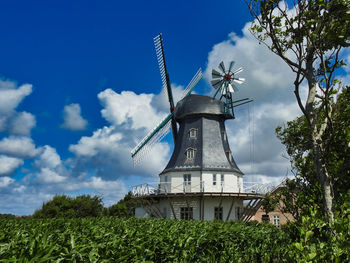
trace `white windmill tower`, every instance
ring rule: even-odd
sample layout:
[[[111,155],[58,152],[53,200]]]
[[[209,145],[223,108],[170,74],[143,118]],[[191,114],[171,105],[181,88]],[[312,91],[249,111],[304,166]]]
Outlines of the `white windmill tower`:
[[[136,217],[148,216],[165,218],[209,220],[215,219],[228,220],[240,220],[243,216],[243,200],[255,200],[250,202],[250,206],[263,196],[256,193],[245,193],[243,187],[243,174],[234,161],[229,145],[224,123],[227,120],[234,118],[234,107],[250,102],[251,100],[247,99],[232,101],[232,95],[237,89],[233,83],[242,84],[245,79],[236,77],[243,69],[232,70],[234,62],[230,63],[227,71],[222,61],[219,66],[221,73],[213,68],[212,73],[213,79],[211,83],[216,90],[214,97],[190,94],[202,76],[200,69],[186,89],[183,98],[174,106],[168,73],[166,69],[161,33],[155,39],[156,50],[163,83],[163,88],[167,90],[170,106],[170,114],[165,118],[132,150],[131,154],[135,162],[139,162],[143,155],[151,149],[152,145],[161,140],[172,126],[174,142],[174,149],[171,157],[165,169],[159,174],[160,182],[154,185],[150,184],[144,184],[133,187],[133,195],[142,202],[142,207],[136,208]],[[219,99],[214,98],[219,94]]]

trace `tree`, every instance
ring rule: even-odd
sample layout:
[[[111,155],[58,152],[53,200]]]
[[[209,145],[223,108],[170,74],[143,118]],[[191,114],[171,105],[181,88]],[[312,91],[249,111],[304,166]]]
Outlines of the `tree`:
[[[33,215],[34,218],[52,218],[63,217],[67,218],[86,217],[97,217],[102,215],[103,210],[103,206],[101,197],[97,196],[83,195],[77,196],[75,199],[65,195],[56,195],[52,200],[47,202],[43,204],[41,209],[35,211]]]
[[[274,211],[278,204],[279,199],[275,194],[271,193],[267,193],[263,199],[261,201],[262,208],[265,213],[265,217],[263,217],[268,219],[267,221],[269,221],[269,215],[268,214],[273,211]]]
[[[305,119],[305,128],[306,136],[310,145],[309,150],[313,159],[314,174],[321,188],[322,193],[323,211],[325,219],[330,222],[334,220],[334,198],[332,177],[326,165],[327,147],[323,138],[326,130],[331,138],[336,132],[333,125],[334,111],[334,96],[337,92],[339,85],[336,75],[340,68],[345,65],[339,55],[342,50],[350,45],[350,2],[346,0],[297,0],[291,1],[269,0],[245,0],[248,5],[251,15],[255,18],[251,28],[252,34],[285,62],[295,74],[294,87],[294,94]],[[303,103],[300,94],[300,90],[303,83],[307,84],[307,100]],[[288,2],[292,2],[292,9],[288,10]]]
[[[130,192],[128,192],[123,199],[122,199],[117,203],[109,207],[106,212],[108,216],[127,217],[134,217],[135,213],[135,209],[138,205],[137,206],[138,202],[133,198],[132,197],[132,193]]]
[[[287,191],[283,191],[282,197],[288,211],[285,211],[292,213],[294,217],[298,219],[303,215],[308,214],[310,207],[319,209],[318,204],[322,202],[322,192],[314,169],[314,159],[312,150],[312,144],[308,135],[308,128],[305,116],[303,116],[287,123],[286,128],[278,127],[276,130],[278,137],[286,147],[287,153],[289,154],[293,169],[295,179],[287,182]],[[350,188],[350,87],[345,87],[342,91],[333,107],[332,130],[328,127],[322,137],[326,150],[324,153],[325,166],[332,176],[335,207],[339,209],[344,203],[348,197],[347,192]]]

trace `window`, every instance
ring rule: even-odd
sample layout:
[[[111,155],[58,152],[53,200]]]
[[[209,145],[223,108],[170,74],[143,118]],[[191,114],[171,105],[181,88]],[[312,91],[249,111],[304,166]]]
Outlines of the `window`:
[[[214,210],[214,219],[221,220],[223,220],[223,207],[215,207]]]
[[[195,156],[195,151],[197,150],[193,148],[189,148],[186,150],[186,154],[187,160],[193,160]]]
[[[191,185],[191,174],[184,174],[184,184],[187,185]]]
[[[180,218],[183,219],[187,220],[192,219],[193,219],[193,207],[181,207],[180,210]]]
[[[278,227],[280,227],[280,216],[278,215],[274,215],[273,220],[273,224]]]
[[[194,128],[192,128],[189,130],[189,134],[190,138],[197,138],[197,132],[198,130]]]
[[[270,222],[270,220],[269,215],[264,214],[263,216],[262,214],[262,221],[264,222],[268,222],[266,223]]]
[[[227,140],[226,132],[224,131],[222,131],[222,136],[224,141],[226,142]]]
[[[240,220],[241,216],[241,211],[240,207],[236,207],[236,210],[237,220]]]
[[[167,183],[168,181],[168,176],[165,176],[164,178],[164,182]]]
[[[223,185],[224,181],[224,174],[221,174],[221,182]]]
[[[226,155],[228,160],[231,162],[232,162],[232,156],[231,151],[226,151]]]
[[[217,177],[217,175],[215,174],[213,174],[213,185],[216,185]]]

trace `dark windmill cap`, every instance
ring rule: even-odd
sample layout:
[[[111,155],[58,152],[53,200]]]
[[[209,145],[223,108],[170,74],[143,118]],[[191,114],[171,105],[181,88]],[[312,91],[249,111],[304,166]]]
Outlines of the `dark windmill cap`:
[[[174,112],[176,120],[182,119],[190,115],[198,115],[196,114],[205,115],[221,115],[225,119],[231,119],[233,118],[231,114],[224,114],[224,103],[221,101],[208,96],[192,94],[180,100],[177,104],[175,112]]]

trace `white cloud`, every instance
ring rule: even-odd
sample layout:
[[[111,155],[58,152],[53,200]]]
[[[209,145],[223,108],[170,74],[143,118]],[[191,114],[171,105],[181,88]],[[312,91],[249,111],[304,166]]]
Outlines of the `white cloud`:
[[[87,122],[81,115],[81,109],[79,104],[69,104],[71,105],[66,105],[64,108],[63,115],[64,123],[60,126],[63,128],[74,131],[82,130],[86,129],[88,123]]]
[[[170,104],[169,104],[167,92],[163,89],[158,95],[153,96],[151,103],[151,105],[157,109],[158,109],[167,113],[170,113]],[[181,85],[171,84],[172,91],[174,102],[175,105],[181,98],[183,94],[184,90],[184,86]]]
[[[268,178],[283,176],[286,171],[290,166],[290,162],[282,156],[284,152],[284,147],[276,137],[275,132],[275,128],[302,114],[297,105],[293,92],[293,74],[288,66],[277,56],[270,51],[263,45],[259,45],[257,40],[250,34],[249,29],[250,23],[247,23],[243,29],[243,35],[240,37],[233,33],[229,34],[228,39],[215,45],[208,56],[208,66],[205,71],[205,77],[209,82],[211,79],[211,69],[217,69],[220,62],[223,60],[228,67],[230,61],[235,60],[234,70],[241,66],[245,69],[238,77],[245,77],[246,81],[243,85],[237,85],[240,91],[234,94],[234,99],[239,99],[249,97],[254,99],[254,102],[249,105],[242,106],[235,109],[236,119],[232,120],[226,121],[226,127],[232,152],[237,163],[241,170],[249,176],[253,174],[258,174],[266,176]]]
[[[39,149],[35,148],[35,146],[32,139],[27,137],[17,136],[9,136],[11,137],[3,138],[0,142],[0,154],[3,154],[8,155],[13,157],[24,158],[32,158],[36,156],[40,151]]]
[[[130,151],[136,145],[135,141],[136,133],[130,129],[126,130],[122,133],[117,132],[117,128],[112,126],[110,127],[105,127],[94,132],[91,137],[83,136],[76,145],[70,145],[69,150],[75,154],[77,159],[74,161],[73,167],[81,167],[79,170],[87,166],[96,170],[96,172],[99,176],[108,177],[125,176],[129,174],[136,174],[155,175],[159,173],[162,166],[166,164],[166,159],[169,153],[169,146],[165,143],[159,143],[155,145],[151,156],[141,166],[133,167]]]
[[[46,145],[42,147],[42,151],[39,157],[35,162],[36,166],[40,167],[44,167],[48,168],[53,169],[60,165],[61,165],[61,159],[59,155],[57,154],[56,149],[55,149],[48,145]]]
[[[9,177],[0,177],[0,188],[3,188],[8,186],[15,181],[13,180],[15,179],[13,179]]]
[[[20,87],[16,89],[16,87],[14,83],[10,81],[0,81],[0,114],[5,114],[10,112],[14,110],[24,98],[30,94],[31,94],[32,90],[32,85],[28,84],[21,85]]]
[[[36,174],[37,179],[38,179],[43,183],[60,183],[64,182],[67,178],[58,174],[58,173],[46,167],[42,168],[41,168],[40,172]]]
[[[28,84],[24,84],[19,87],[18,88],[16,83],[12,81],[6,80],[0,80],[0,131],[7,131],[11,135],[30,135],[31,128],[35,127],[36,123],[34,115],[27,112],[17,112],[16,109],[18,105],[22,102],[22,100],[32,92],[32,85]]]
[[[165,113],[160,113],[155,110],[151,105],[151,101],[154,96],[153,94],[140,94],[138,95],[131,91],[123,91],[119,94],[110,89],[106,89],[106,90],[98,94],[99,99],[104,108],[101,112],[103,117],[113,125],[118,126],[123,124],[127,124],[129,128],[134,129],[145,128],[149,130],[154,127],[161,118],[165,116]]]
[[[9,127],[9,133],[15,135],[30,135],[31,130],[36,124],[35,116],[30,113],[24,112],[19,112],[14,115],[10,120]]]
[[[3,175],[8,175],[13,173],[19,166],[23,165],[23,160],[16,158],[0,155],[0,176]]]

